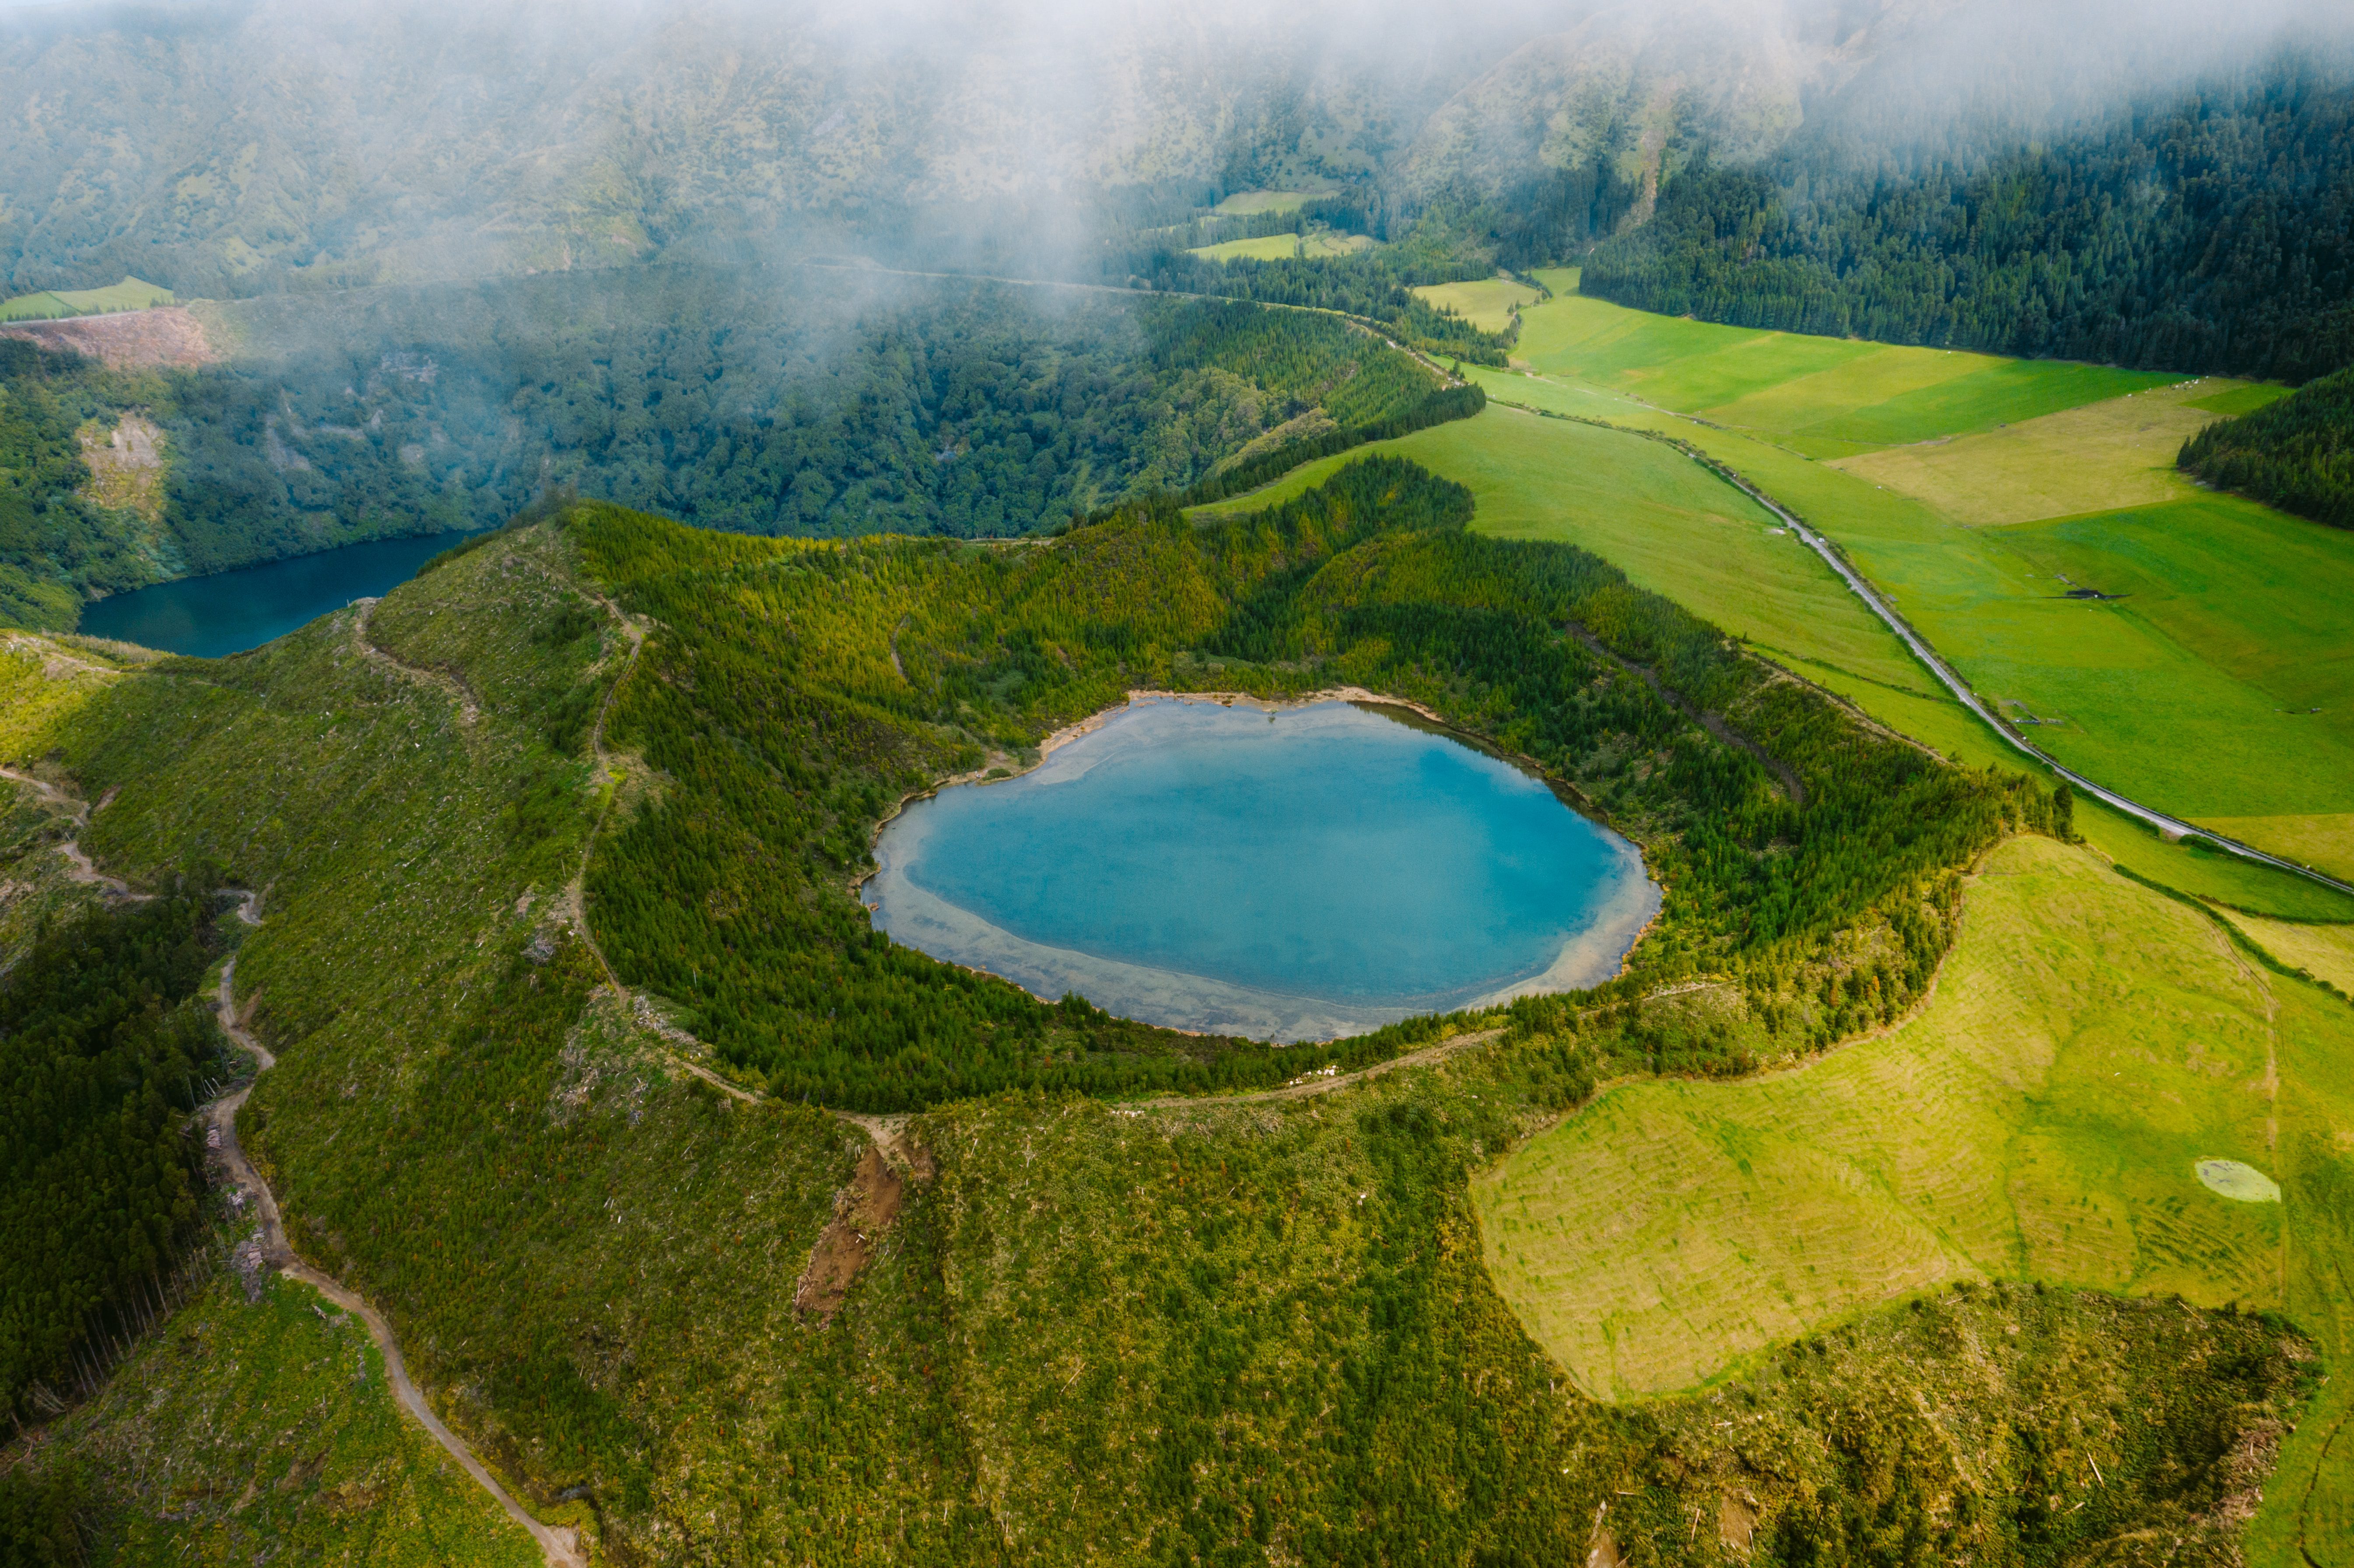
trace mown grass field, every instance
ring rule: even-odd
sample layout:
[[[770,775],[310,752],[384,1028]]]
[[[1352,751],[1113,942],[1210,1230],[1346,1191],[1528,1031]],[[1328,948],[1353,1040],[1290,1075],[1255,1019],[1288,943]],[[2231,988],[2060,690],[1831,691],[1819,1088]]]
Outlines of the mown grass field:
[[[2174,466],[2182,443],[2219,416],[2200,405],[2251,389],[2251,384],[2208,378],[2121,396],[1978,434],[1882,450],[1839,461],[1833,466],[1925,502],[1956,522],[1976,525],[2012,524],[2195,498],[2204,493]]]
[[[171,290],[126,276],[121,282],[104,288],[78,291],[42,291],[0,302],[0,321],[49,319],[110,312],[146,309],[175,302]]]
[[[2354,1351],[2354,1297],[2341,1270],[2354,1229],[2344,1161],[2354,1130],[2354,1010],[2334,995],[2259,968],[2202,914],[2116,876],[2079,849],[2022,838],[1991,854],[1970,890],[1962,936],[1930,1001],[1907,1022],[1795,1071],[1734,1084],[1646,1082],[1621,1086],[1523,1147],[1474,1184],[1490,1273],[1535,1336],[1591,1390],[1623,1400],[1692,1387],[1776,1342],[1959,1278],[2033,1279],[2286,1310],[2336,1357]],[[2354,1452],[2320,1453],[2354,1390],[2334,1385],[2289,1444],[2253,1534],[2277,1545],[2308,1488],[2336,1511],[2311,1540],[2347,1542]],[[2243,1160],[2281,1181],[2283,1204],[2234,1203],[2204,1189],[2192,1166],[2204,1157]]]
[[[1506,279],[1497,279],[1417,287],[1411,291],[1435,309],[1450,310],[1484,332],[1501,333],[1511,325],[1513,307],[1533,304],[1543,297],[1539,289]]]
[[[1978,354],[1757,331],[1653,315],[1576,294],[1576,269],[1539,272],[1555,297],[1540,311],[1526,312],[1514,358],[1541,373],[1634,394],[1649,403],[1775,440],[1811,458],[1845,457],[1873,448],[1979,430],[2176,381],[2181,377],[2061,362],[2019,361]]]
[[[1350,254],[1373,248],[1373,241],[1368,237],[1320,231],[1301,236],[1282,234],[1232,240],[1193,249],[1188,253],[1219,262],[1237,260],[1284,260],[1299,255],[1310,258]]]
[[[2226,918],[2274,959],[2292,969],[2300,969],[2350,997],[2354,997],[2354,925],[2285,921],[2253,916],[2236,909],[2226,911]]]
[[[1662,376],[1742,354],[1741,345],[1694,338],[1700,324],[1618,312],[1610,329],[1612,386],[1550,375],[1475,372],[1492,397],[1676,436],[1734,468],[1833,538],[1976,687],[2014,718],[2038,720],[2034,738],[2068,765],[2158,808],[2343,876],[2354,875],[2354,652],[2330,619],[2354,579],[2354,540],[2233,497],[2213,495],[2151,471],[2152,441],[2211,417],[2168,391],[2144,392],[1933,447],[1911,447],[1834,464],[1813,461],[1777,433],[1723,429],[1721,407],[1695,419],[1642,405],[1658,394],[1634,368],[1648,356]],[[2159,504],[1977,528],[1903,487],[1949,499],[1982,495],[1980,520],[2116,495],[2171,494]],[[1949,715],[1899,694],[1873,694],[1867,706],[1940,749],[1969,753]],[[1856,345],[1805,339],[1795,346],[1752,342],[1747,352],[1797,358],[1804,381],[1822,392]],[[1524,313],[1523,344],[1566,334],[1553,313],[1598,303],[1562,297]],[[2231,407],[2277,394],[2266,387],[2186,388]],[[1966,448],[1988,457],[1985,478],[1941,455]],[[1861,702],[1865,691],[1819,667],[1803,672]],[[2122,598],[2087,603],[2063,597],[2077,585]],[[2062,436],[2084,438],[2072,460]],[[2020,420],[2031,397],[2004,416]]]

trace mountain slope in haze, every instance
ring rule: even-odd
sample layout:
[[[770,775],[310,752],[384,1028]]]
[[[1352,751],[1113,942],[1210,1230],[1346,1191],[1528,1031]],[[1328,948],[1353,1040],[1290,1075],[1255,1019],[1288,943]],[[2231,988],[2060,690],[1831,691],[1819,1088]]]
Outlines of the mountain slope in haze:
[[[1763,161],[1703,166],[1667,188],[1653,221],[1603,242],[1585,263],[1582,290],[1626,305],[1749,326],[2174,370],[2306,380],[2354,359],[2354,58],[2342,34],[2099,102],[2080,115],[2028,120],[1991,111],[1928,130],[1914,106],[1866,92]]]
[[[160,277],[185,297],[626,264],[666,254],[713,257],[835,249],[954,258],[985,236],[1034,270],[1085,261],[1097,203],[1124,192],[1196,198],[1249,185],[1350,183],[1384,191],[1402,220],[1441,194],[1490,200],[1548,171],[1608,166],[1642,187],[1700,150],[1739,160],[1769,152],[1882,48],[1903,47],[1947,8],[1944,0],[1811,0],[1782,9],[1693,0],[1663,8],[1582,3],[1486,7],[1437,28],[1416,8],[1182,8],[966,15],[669,5],[632,7],[385,5],[318,8],[280,0],[209,0],[164,12],[63,6],[0,19],[0,98],[25,106],[0,126],[0,273],[24,288],[69,286],[89,273]]]
[[[1410,356],[1331,314],[1105,292],[1078,294],[819,270],[652,266],[465,284],[286,295],[197,308],[228,358],[206,368],[119,372],[0,338],[0,621],[69,630],[84,599],[378,536],[491,526],[551,488],[662,510],[708,527],[822,537],[879,532],[998,536],[1035,532],[1143,491],[1182,490],[1293,438],[1376,428],[1426,407],[1440,377]]]

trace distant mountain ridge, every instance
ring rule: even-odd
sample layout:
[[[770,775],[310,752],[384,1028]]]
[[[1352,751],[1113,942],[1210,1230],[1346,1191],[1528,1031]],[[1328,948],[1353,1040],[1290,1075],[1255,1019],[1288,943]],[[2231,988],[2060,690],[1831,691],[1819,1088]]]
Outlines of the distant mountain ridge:
[[[532,0],[465,9],[429,2],[344,10],[277,0],[206,0],[168,10],[60,5],[0,21],[0,98],[22,108],[0,125],[0,279],[20,292],[137,272],[190,298],[631,264],[663,254],[749,260],[785,247],[934,254],[996,224],[1050,263],[1101,204],[1161,191],[1181,199],[1260,184],[1372,186],[1409,215],[1436,202],[1490,202],[1550,172],[1585,170],[1626,183],[1643,216],[1659,182],[1696,156],[1742,163],[1769,154],[1849,90],[1940,51],[1954,0],[1798,0],[1779,9],[1721,1],[1494,6],[1439,27],[1412,10],[1129,9],[1098,16],[1019,9],[868,14],[690,3],[588,10]]]

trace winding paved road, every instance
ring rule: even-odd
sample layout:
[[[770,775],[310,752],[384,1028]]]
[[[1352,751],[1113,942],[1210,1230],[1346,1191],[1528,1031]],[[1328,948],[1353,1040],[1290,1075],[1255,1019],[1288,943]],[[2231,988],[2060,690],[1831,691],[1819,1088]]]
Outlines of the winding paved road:
[[[1960,676],[1907,623],[1829,541],[1729,467],[1712,461],[1696,459],[1770,511],[1817,553],[1961,703],[2014,748],[2037,760],[2080,790],[2172,836],[2196,835],[2242,857],[2284,870],[2352,895],[2354,885],[2226,836],[2206,827],[2170,817],[2082,776],[2023,737],[1986,706]]]
[[[1834,545],[1724,462],[1712,457],[1679,439],[1650,430],[1589,420],[1630,434],[1668,440],[1690,459],[1743,492],[1780,520],[1823,559],[1858,598],[1903,641],[1905,645],[1961,703],[2010,747],[2040,763],[2081,791],[2171,836],[2196,835],[2242,858],[2272,866],[2343,892],[2354,895],[2354,885],[2190,821],[2174,818],[2076,773],[2004,723],[1983,703],[1966,682],[1845,558]],[[1543,417],[1552,412],[1490,396],[1497,404]],[[1688,419],[1691,417],[1627,397],[1626,400],[1670,418]]]

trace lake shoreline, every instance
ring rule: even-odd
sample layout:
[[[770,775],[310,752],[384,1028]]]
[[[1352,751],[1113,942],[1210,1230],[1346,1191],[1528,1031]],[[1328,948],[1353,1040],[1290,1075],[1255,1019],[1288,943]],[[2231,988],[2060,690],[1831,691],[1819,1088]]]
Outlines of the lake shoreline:
[[[956,967],[994,976],[1045,1001],[1074,988],[1118,1013],[1187,1033],[1231,1034],[1295,1043],[1347,1037],[1405,1016],[1490,1009],[1524,995],[1583,992],[1625,974],[1628,959],[1655,926],[1666,892],[1652,876],[1641,842],[1614,827],[1582,794],[1529,758],[1458,727],[1424,704],[1357,686],[1337,686],[1280,698],[1243,692],[1133,688],[1121,699],[1048,734],[1017,768],[1000,751],[983,768],[969,768],[904,794],[873,827],[869,863],[849,885],[877,931]],[[907,828],[908,813],[961,784],[1010,783],[1030,779],[1074,744],[1143,710],[1165,705],[1220,708],[1267,715],[1345,707],[1457,746],[1507,768],[1613,842],[1621,869],[1610,878],[1624,885],[1550,958],[1489,990],[1436,994],[1399,1013],[1399,1001],[1343,1000],[1346,992],[1293,991],[1288,984],[1220,977],[1225,971],[1137,963],[1069,947],[1069,938],[1018,938],[988,917],[916,889],[905,874],[906,842],[885,854],[885,840]],[[1163,1004],[1172,983],[1189,993],[1184,1008]],[[1064,971],[1091,969],[1092,988]],[[1270,1003],[1282,1003],[1283,1022],[1265,1016]],[[1216,992],[1229,1003],[1200,1011]]]

